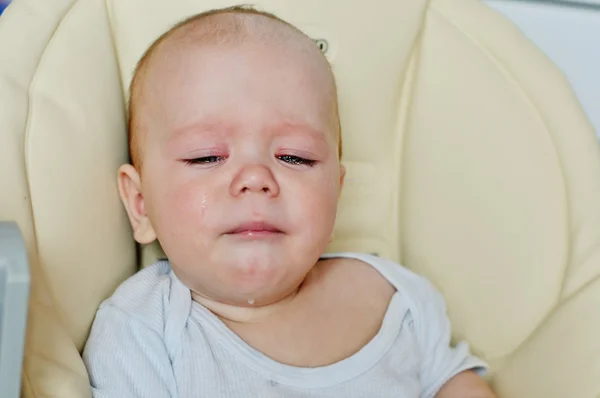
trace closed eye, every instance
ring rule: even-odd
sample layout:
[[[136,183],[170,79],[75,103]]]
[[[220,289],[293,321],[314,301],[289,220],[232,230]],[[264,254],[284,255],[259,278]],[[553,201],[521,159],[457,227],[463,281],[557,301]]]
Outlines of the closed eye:
[[[199,165],[197,164],[203,165],[215,163],[218,163],[226,159],[222,156],[204,156],[206,157],[201,157],[189,159],[185,159],[183,160],[186,164],[193,165]]]
[[[312,167],[313,166],[317,163],[315,160],[312,160],[292,155],[282,155],[277,157],[280,160],[286,163],[294,165],[300,165]]]

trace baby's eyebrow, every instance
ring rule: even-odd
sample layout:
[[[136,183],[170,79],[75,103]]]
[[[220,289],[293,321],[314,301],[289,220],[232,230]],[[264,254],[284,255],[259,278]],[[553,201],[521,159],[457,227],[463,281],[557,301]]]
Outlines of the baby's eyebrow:
[[[209,119],[205,120],[193,122],[180,128],[176,128],[171,135],[170,139],[173,139],[193,133],[194,134],[200,134],[198,133],[215,135],[230,131],[233,127],[230,123],[224,122],[226,121],[220,119],[218,120]]]
[[[286,133],[295,132],[299,132],[308,135],[317,140],[322,141],[327,141],[327,136],[325,132],[317,128],[315,128],[305,123],[301,123],[295,122],[287,121],[276,125],[273,127],[276,132],[282,132]]]
[[[232,133],[236,130],[236,126],[230,122],[222,119],[210,119],[194,122],[180,128],[175,129],[170,137],[170,141],[187,136],[189,134],[200,135],[221,136],[224,134]],[[318,141],[322,141],[327,142],[327,136],[326,132],[314,127],[307,123],[291,121],[282,121],[284,122],[275,123],[268,127],[269,132],[275,135],[288,135],[295,133],[305,134]]]

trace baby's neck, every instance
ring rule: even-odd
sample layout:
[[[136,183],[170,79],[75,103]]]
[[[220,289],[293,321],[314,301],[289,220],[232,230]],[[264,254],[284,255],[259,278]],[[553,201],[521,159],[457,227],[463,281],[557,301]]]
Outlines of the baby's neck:
[[[240,306],[222,303],[214,300],[192,291],[192,299],[206,308],[221,318],[234,322],[241,323],[257,323],[267,319],[284,309],[294,300],[301,287],[297,287],[294,291],[283,298],[271,304],[258,306],[253,306],[254,302],[250,300],[247,306]]]

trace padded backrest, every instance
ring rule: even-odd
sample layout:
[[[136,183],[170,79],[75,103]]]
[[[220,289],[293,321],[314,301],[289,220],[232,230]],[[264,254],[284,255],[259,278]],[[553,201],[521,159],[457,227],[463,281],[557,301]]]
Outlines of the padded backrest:
[[[600,272],[595,249],[600,241],[600,159],[594,134],[561,73],[509,23],[476,0],[387,0],[376,2],[261,0],[256,7],[273,12],[324,43],[338,81],[344,143],[344,160],[348,173],[330,251],[365,251],[391,258],[429,277],[446,297],[456,337],[469,339],[476,353],[488,359],[500,379],[519,376],[501,372],[508,362],[519,364],[519,352],[555,313],[555,308],[595,282]],[[148,45],[172,24],[194,13],[234,4],[228,0],[128,0],[17,0],[0,19],[0,188],[0,219],[15,219],[25,233],[34,272],[26,365],[31,378],[39,378],[25,392],[32,395],[52,384],[44,360],[59,363],[64,392],[88,381],[76,352],[83,347],[96,307],[122,280],[161,254],[156,245],[137,250],[116,190],[116,168],[127,159],[124,98],[136,62]]]

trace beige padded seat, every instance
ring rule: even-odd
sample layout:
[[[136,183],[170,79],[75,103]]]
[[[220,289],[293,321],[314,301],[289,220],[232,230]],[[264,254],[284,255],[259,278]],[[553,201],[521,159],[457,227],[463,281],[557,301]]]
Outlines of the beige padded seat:
[[[355,1],[339,0],[257,0],[256,5],[294,23],[322,44],[338,78],[344,141],[344,160],[348,173],[331,250],[365,251],[390,258],[430,278],[446,297],[455,338],[469,340],[474,351],[491,363],[491,381],[501,398],[591,398],[600,396],[600,154],[595,134],[562,73],[508,21],[476,0],[401,0]],[[0,219],[17,221],[27,242],[33,277],[22,394],[28,398],[81,398],[90,396],[87,375],[80,357],[97,306],[126,278],[160,254],[156,245],[137,249],[116,189],[116,170],[127,158],[124,97],[136,62],[148,45],[177,20],[205,10],[234,4],[228,0],[15,0],[0,19]]]

